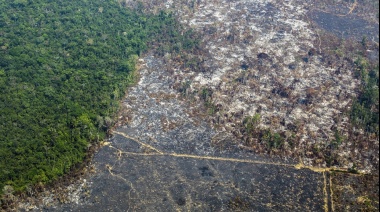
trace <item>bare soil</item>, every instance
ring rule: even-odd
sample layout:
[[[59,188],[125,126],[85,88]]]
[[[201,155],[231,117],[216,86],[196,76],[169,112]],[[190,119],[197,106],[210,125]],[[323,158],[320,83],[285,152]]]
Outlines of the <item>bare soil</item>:
[[[371,7],[364,1],[345,2],[294,0],[285,1],[275,0],[189,1],[143,0],[146,12],[157,12],[161,9],[173,11],[186,28],[193,28],[203,40],[198,51],[182,55],[167,54],[161,58],[150,53],[141,59],[140,82],[128,90],[128,94],[122,104],[120,121],[112,132],[113,136],[94,156],[92,163],[95,172],[80,179],[71,186],[77,190],[67,192],[67,202],[59,201],[58,197],[62,192],[49,192],[38,202],[32,201],[21,204],[19,208],[41,211],[352,211],[378,209],[378,178],[379,144],[378,139],[356,131],[355,141],[346,139],[340,147],[331,151],[331,143],[337,130],[347,139],[353,133],[347,113],[360,88],[360,80],[354,77],[354,58],[358,48],[357,41],[366,36],[371,43],[366,51],[373,53],[374,63],[378,54],[378,22],[374,21],[375,10],[368,10],[367,14],[359,12]],[[258,136],[267,130],[283,136],[286,140],[277,148],[269,148],[268,144],[247,132],[242,120],[260,113],[260,121],[254,129]],[[123,5],[135,7],[137,2],[126,0]],[[187,64],[189,58],[199,62],[194,66]],[[363,174],[353,174],[349,171],[359,171]],[[351,170],[354,163],[358,169]]]

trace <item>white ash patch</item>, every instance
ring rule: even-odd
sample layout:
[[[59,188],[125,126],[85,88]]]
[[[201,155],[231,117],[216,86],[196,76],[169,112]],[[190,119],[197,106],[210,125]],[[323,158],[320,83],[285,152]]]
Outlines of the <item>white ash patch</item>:
[[[297,134],[301,140],[300,147],[294,147],[294,151],[300,151],[316,144],[325,144],[334,139],[335,129],[339,130],[343,135],[347,134],[348,119],[343,112],[350,108],[351,101],[356,95],[356,90],[361,82],[353,78],[353,70],[342,69],[340,74],[335,74],[337,67],[328,67],[319,54],[308,55],[310,49],[319,50],[319,46],[314,46],[318,41],[319,35],[306,19],[309,5],[296,0],[281,1],[277,0],[236,0],[232,1],[222,0],[209,1],[205,0],[198,0],[193,4],[177,1],[171,5],[181,23],[185,24],[186,28],[192,28],[201,35],[204,47],[207,52],[206,71],[190,70],[176,70],[174,74],[183,76],[177,83],[191,82],[190,91],[199,91],[207,87],[214,91],[212,98],[214,104],[218,106],[221,112],[216,113],[217,119],[226,124],[225,130],[237,131],[238,125],[233,123],[241,123],[243,117],[252,116],[259,113],[262,120],[260,127],[278,132],[287,130],[286,125],[296,125],[300,128]],[[231,114],[243,111],[242,117]],[[246,70],[242,70],[242,64],[247,64]],[[284,120],[285,125],[278,123]],[[336,123],[335,119],[342,119]]]
[[[60,187],[56,189],[50,190],[46,190],[41,193],[38,198],[28,198],[27,200],[20,203],[17,208],[27,211],[31,211],[40,210],[46,207],[52,207],[54,208],[60,204],[76,204],[76,205],[85,203],[90,188],[92,184],[85,179],[80,178],[77,182],[75,182],[66,187]]]

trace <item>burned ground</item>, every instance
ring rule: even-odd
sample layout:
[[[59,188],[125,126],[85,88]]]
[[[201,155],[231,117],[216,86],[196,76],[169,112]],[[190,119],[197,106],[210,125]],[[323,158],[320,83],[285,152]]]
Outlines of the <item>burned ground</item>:
[[[369,6],[360,1],[337,4],[332,9],[330,1],[323,1],[313,4],[307,1],[244,0],[226,1],[151,1],[145,0],[145,11],[156,12],[163,8],[174,12],[185,27],[194,29],[201,39],[200,47],[194,52],[179,54],[167,53],[162,56],[151,53],[141,59],[140,82],[129,90],[121,109],[120,121],[113,133],[114,137],[96,154],[93,163],[96,173],[86,178],[89,183],[89,196],[82,195],[84,201],[45,209],[49,211],[86,211],[90,210],[135,211],[330,211],[369,209],[378,208],[378,184],[374,183],[377,178],[379,141],[377,136],[355,129],[350,122],[349,110],[360,92],[361,80],[355,74],[357,53],[378,54],[378,44],[370,41],[378,39],[378,26],[370,14],[361,15],[360,11]],[[360,27],[355,31],[340,27],[342,23]],[[368,45],[362,45],[362,34],[357,34],[365,29]],[[137,7],[134,1],[124,1],[126,6]],[[379,62],[374,55],[372,64]]]

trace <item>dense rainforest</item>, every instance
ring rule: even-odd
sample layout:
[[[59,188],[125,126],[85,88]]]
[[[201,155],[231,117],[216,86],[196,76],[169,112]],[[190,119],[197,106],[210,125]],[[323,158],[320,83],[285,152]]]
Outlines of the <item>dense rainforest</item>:
[[[140,10],[126,9],[115,0],[0,0],[0,195],[4,187],[20,191],[39,183],[48,183],[68,172],[75,165],[83,160],[91,143],[102,140],[111,126],[113,118],[118,108],[118,101],[123,97],[126,86],[133,81],[133,74],[138,56],[149,48],[157,48],[161,53],[193,48],[195,42],[191,32],[179,33],[184,31],[172,15],[162,12],[156,15],[143,14]]]

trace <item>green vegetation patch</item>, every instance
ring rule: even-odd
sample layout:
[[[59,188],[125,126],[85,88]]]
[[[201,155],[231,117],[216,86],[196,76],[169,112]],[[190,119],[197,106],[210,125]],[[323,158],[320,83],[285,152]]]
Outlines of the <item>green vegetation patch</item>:
[[[124,94],[126,88],[133,80],[133,72],[139,55],[150,47],[156,47],[161,54],[170,51],[177,52],[194,47],[195,43],[190,38],[191,32],[179,33],[180,27],[172,15],[162,12],[157,15],[146,15],[122,7],[114,0],[81,0],[77,1],[67,0],[14,0],[10,1],[0,0],[0,191],[9,186],[16,192],[39,183],[48,183],[69,171],[76,164],[82,162],[90,144],[104,138],[108,129],[112,126],[113,118],[118,108],[118,101]]]
[[[362,85],[361,92],[357,99],[353,104],[350,116],[351,116],[351,120],[354,125],[355,126],[364,130],[369,133],[374,133],[378,138],[379,132],[379,66],[371,66],[367,59],[363,57],[359,57],[355,62],[356,66],[356,74],[362,81]]]

